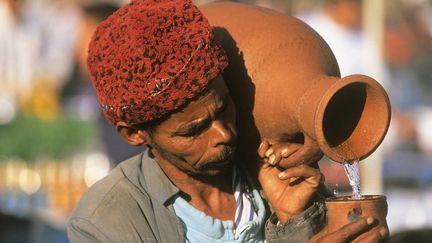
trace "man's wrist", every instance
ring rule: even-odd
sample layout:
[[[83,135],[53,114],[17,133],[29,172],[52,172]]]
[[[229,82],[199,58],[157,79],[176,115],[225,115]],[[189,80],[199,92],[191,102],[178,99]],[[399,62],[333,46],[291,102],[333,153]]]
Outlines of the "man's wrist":
[[[279,222],[279,223],[283,224],[289,220],[298,216],[298,215],[302,213],[303,212],[294,213],[290,213],[278,212],[276,211],[275,213]]]
[[[270,217],[266,224],[266,236],[267,242],[299,242],[298,239],[302,239],[309,238],[314,234],[320,231],[325,224],[326,212],[324,204],[320,202],[316,202],[299,214],[295,216],[293,216],[285,222],[281,222],[278,215],[275,210]],[[280,217],[284,217],[282,214]]]
[[[280,209],[280,210],[275,208],[274,212],[275,212],[276,215],[281,223],[284,223],[292,218],[294,218],[301,214],[313,205],[313,201],[309,201],[305,206],[305,207],[293,210]]]

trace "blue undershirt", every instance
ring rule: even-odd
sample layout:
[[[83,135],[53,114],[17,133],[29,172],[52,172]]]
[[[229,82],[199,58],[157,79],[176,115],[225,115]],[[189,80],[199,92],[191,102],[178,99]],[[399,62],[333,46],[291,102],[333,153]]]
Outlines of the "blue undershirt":
[[[253,188],[247,192],[249,194],[248,199],[244,198],[244,200],[249,200],[255,209],[256,217],[254,217],[252,221],[245,222],[237,228],[234,221],[230,220],[220,220],[207,215],[194,207],[179,195],[175,200],[173,206],[176,214],[181,221],[185,230],[185,241],[193,243],[222,242],[265,242],[263,231],[266,213],[264,203],[258,191],[254,188]]]

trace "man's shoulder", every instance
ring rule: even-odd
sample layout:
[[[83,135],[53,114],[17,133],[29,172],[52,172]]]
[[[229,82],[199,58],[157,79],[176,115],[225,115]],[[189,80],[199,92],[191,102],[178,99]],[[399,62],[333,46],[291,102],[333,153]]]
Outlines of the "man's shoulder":
[[[140,174],[140,167],[143,154],[140,154],[122,162],[105,177],[93,185],[84,193],[76,207],[72,213],[71,218],[79,218],[91,221],[98,220],[102,214],[105,220],[107,217],[106,213],[124,212],[129,209],[128,205],[135,202],[140,194],[145,195],[145,188],[139,188],[133,180],[138,176],[133,174]]]

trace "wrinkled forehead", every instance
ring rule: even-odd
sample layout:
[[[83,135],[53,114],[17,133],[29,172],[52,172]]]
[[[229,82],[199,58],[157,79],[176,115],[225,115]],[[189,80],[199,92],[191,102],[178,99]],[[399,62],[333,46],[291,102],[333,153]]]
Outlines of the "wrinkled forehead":
[[[174,116],[178,116],[182,115],[184,116],[191,115],[202,109],[212,105],[215,103],[221,102],[229,93],[229,92],[221,75],[219,75],[214,79],[213,79],[208,87],[205,92],[204,92],[194,100],[189,103],[186,107],[173,115]]]
[[[205,113],[212,109],[214,109],[220,105],[226,98],[229,94],[228,89],[221,75],[219,75],[214,79],[213,79],[208,87],[205,92],[204,92],[194,100],[190,102],[187,106],[177,112],[173,113],[167,121],[166,119],[166,123],[181,123],[200,118],[200,116],[205,116],[204,112]]]

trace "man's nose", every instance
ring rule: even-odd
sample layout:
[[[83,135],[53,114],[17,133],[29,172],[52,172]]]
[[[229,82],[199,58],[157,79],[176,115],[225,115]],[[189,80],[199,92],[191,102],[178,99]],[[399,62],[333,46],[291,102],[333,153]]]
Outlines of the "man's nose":
[[[213,143],[212,144],[213,146],[224,145],[228,144],[231,142],[233,134],[226,124],[220,120],[214,120],[212,124],[212,131],[213,133],[211,134]]]

